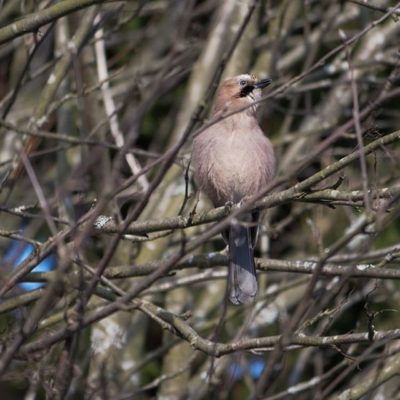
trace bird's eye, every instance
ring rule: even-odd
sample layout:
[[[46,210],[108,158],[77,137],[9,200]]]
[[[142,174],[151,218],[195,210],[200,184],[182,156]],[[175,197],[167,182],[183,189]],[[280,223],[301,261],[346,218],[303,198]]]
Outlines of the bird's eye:
[[[245,86],[247,82],[245,81],[247,80],[241,79],[239,82],[240,86]]]

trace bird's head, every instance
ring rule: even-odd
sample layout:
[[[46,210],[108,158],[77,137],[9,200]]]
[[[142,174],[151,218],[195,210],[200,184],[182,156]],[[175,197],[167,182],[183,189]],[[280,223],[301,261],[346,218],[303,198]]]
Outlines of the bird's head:
[[[261,90],[271,83],[271,79],[268,78],[259,80],[254,75],[242,74],[237,76],[224,80],[218,90],[214,107],[214,112],[222,111],[224,110],[233,111],[244,107],[253,103],[261,98]],[[253,107],[249,108],[247,112],[255,113],[256,105]]]

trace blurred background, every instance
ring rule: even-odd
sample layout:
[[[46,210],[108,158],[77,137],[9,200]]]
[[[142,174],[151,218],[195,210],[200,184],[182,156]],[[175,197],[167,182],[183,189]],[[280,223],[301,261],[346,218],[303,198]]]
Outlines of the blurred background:
[[[399,208],[400,2],[385,0],[223,0],[96,1],[92,0],[4,0],[0,2],[0,384],[3,399],[326,399],[400,399],[400,359],[399,272],[400,242]],[[234,307],[226,302],[225,287],[227,256],[222,236],[211,231],[229,214],[229,208],[214,210],[206,198],[198,194],[191,178],[190,153],[192,138],[209,119],[213,96],[221,79],[248,72],[273,81],[258,109],[259,124],[273,143],[279,164],[273,191],[266,190],[259,205],[264,211],[256,253],[260,293],[255,304]]]

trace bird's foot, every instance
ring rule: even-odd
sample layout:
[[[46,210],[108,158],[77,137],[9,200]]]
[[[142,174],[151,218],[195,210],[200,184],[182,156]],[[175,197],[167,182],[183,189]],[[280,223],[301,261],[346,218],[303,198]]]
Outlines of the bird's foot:
[[[230,210],[231,212],[231,210],[234,205],[235,204],[231,201],[227,201],[224,206],[225,210],[229,212]]]

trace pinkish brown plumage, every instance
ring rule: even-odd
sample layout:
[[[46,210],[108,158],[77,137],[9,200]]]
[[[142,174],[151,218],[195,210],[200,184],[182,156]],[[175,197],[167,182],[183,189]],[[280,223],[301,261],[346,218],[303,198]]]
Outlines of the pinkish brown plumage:
[[[215,206],[221,206],[228,202],[239,202],[246,197],[258,193],[270,183],[273,178],[275,167],[275,160],[272,145],[259,126],[255,115],[256,105],[220,121],[206,130],[194,139],[192,155],[195,180],[200,188],[206,193]],[[258,211],[241,215],[239,219],[245,223],[232,222],[225,237],[229,245],[230,263],[228,279],[230,298],[233,303],[249,303],[255,298],[257,286],[253,252],[258,220]],[[240,75],[225,80],[218,90],[213,110],[213,114],[238,110],[252,103],[261,96],[261,89],[269,84],[270,80],[257,81],[255,77],[248,75]]]

